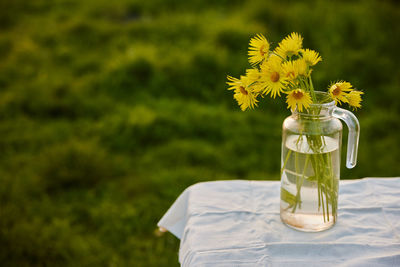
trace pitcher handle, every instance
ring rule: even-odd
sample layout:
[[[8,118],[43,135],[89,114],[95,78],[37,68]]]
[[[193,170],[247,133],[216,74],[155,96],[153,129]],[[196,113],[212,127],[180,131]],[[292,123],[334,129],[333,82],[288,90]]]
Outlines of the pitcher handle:
[[[332,114],[334,117],[344,121],[349,129],[348,139],[347,152],[346,167],[349,169],[355,167],[357,160],[358,147],[360,131],[360,127],[359,122],[355,115],[351,112],[347,110],[337,107],[335,107],[332,112]]]

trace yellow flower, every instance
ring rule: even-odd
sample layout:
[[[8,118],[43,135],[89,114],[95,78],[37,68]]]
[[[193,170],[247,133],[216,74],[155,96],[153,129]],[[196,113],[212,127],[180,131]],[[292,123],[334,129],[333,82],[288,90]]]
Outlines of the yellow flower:
[[[312,102],[311,98],[308,92],[303,91],[305,90],[299,89],[294,89],[288,93],[286,102],[291,110],[295,110],[296,106],[299,112],[302,112],[304,106],[305,109],[309,108],[309,107]]]
[[[245,76],[241,76],[240,79],[235,78],[230,76],[227,76],[228,80],[230,80],[226,83],[231,87],[227,89],[230,90],[234,90],[234,97],[242,110],[243,111],[250,107],[250,108],[254,108],[254,106],[257,106],[257,102],[258,102],[256,98],[258,96],[258,92],[255,92],[253,85],[252,87],[252,82]]]
[[[351,91],[347,96],[348,104],[354,108],[354,109],[361,108],[361,100],[362,102],[361,95],[364,93],[360,91]]]
[[[259,82],[261,78],[261,72],[257,69],[247,69],[246,72],[246,76],[251,84],[252,87],[254,92],[259,92],[263,89],[260,85]]]
[[[294,65],[298,75],[302,76],[306,76],[307,77],[312,72],[308,71],[308,67],[305,60],[303,59],[298,59],[294,61]]]
[[[230,87],[229,86],[228,90],[236,90],[240,88],[240,86],[243,86],[243,81],[241,81],[241,80],[231,76],[227,76],[228,81],[227,83]]]
[[[280,96],[287,84],[287,79],[284,74],[282,69],[281,64],[280,58],[275,56],[276,57],[270,57],[268,61],[261,66],[261,70],[262,76],[260,80],[260,85],[264,91],[262,92],[267,95],[267,94],[271,93],[271,97],[276,97],[276,95]]]
[[[353,90],[352,86],[349,82],[341,81],[336,83],[335,83],[330,86],[329,91],[330,95],[335,102],[337,105],[337,103],[341,104],[341,101],[347,103],[349,102],[347,98],[349,92]]]
[[[261,74],[259,70],[255,68],[251,69],[247,69],[246,71],[246,75],[250,81],[255,82],[259,81],[260,77],[261,79]]]
[[[298,77],[298,73],[296,65],[293,63],[296,61],[287,61],[283,63],[282,64],[282,69],[284,76],[288,78],[289,80],[293,81]]]
[[[249,54],[249,62],[252,64],[257,64],[261,62],[268,57],[270,45],[266,38],[262,35],[258,34],[250,40],[249,49],[248,56]]]
[[[241,93],[243,92],[239,92],[234,94],[234,97],[238,103],[242,111],[244,111],[248,108],[254,108],[254,106],[257,106],[258,99],[257,101],[256,96],[256,95],[251,92],[249,92],[246,94]]]
[[[302,52],[302,57],[305,61],[308,66],[313,66],[317,64],[318,62],[322,61],[322,59],[319,55],[319,53],[313,50],[309,49],[304,49],[300,52]]]
[[[264,60],[260,66],[261,69],[266,68],[272,61],[275,64],[282,64],[282,60],[283,61],[281,57],[275,54],[271,54],[266,58],[265,62]]]
[[[312,70],[308,70],[307,64],[306,63],[304,59],[296,59],[298,60],[288,61],[282,63],[282,69],[284,74],[289,80],[293,81],[299,76],[309,76]]]
[[[292,34],[288,36],[280,42],[278,47],[275,49],[275,53],[282,57],[284,59],[286,59],[286,57],[290,57],[294,55],[298,55],[299,52],[302,48],[302,41],[303,39],[300,34],[296,33],[290,33]]]

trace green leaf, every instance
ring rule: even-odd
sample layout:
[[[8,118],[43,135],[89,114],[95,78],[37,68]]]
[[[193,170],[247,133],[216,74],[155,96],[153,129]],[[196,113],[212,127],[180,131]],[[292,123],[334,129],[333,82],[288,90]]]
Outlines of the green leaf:
[[[297,199],[296,196],[291,193],[285,189],[283,188],[281,188],[281,200],[285,201],[286,202],[291,206],[295,205],[297,203]]]
[[[307,180],[311,182],[317,182],[318,178],[317,180],[317,176],[313,175],[315,176],[312,176],[306,177]]]

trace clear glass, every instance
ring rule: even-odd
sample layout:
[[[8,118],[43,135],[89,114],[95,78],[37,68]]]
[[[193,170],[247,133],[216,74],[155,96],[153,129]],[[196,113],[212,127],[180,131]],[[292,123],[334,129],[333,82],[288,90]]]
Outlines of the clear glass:
[[[354,167],[356,163],[359,132],[359,124],[357,118],[349,111],[336,107],[334,102],[324,103],[324,99],[329,99],[328,94],[321,92],[316,92],[317,100],[322,104],[312,104],[308,111],[302,112],[294,111],[291,116],[285,119],[283,126],[281,173],[281,201],[280,208],[281,220],[290,227],[303,231],[315,232],[325,230],[333,226],[337,219],[337,208],[340,173],[340,158],[342,131],[342,125],[338,118],[344,120],[349,128],[349,135],[347,159],[346,166],[350,168]]]

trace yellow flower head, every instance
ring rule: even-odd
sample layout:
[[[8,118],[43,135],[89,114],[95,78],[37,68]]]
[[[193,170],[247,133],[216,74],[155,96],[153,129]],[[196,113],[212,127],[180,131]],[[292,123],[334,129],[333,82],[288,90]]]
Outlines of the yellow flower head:
[[[317,64],[318,62],[322,61],[322,59],[319,55],[319,53],[313,50],[309,49],[304,49],[300,52],[302,52],[302,57],[305,61],[308,66],[313,66]]]
[[[261,62],[268,57],[270,45],[266,38],[262,35],[258,34],[250,40],[249,49],[248,56],[249,54],[249,62],[252,64],[257,64]]]
[[[294,61],[294,65],[298,75],[303,76],[309,76],[311,72],[309,70],[308,72],[308,67],[305,60],[303,59],[298,59]]]
[[[246,72],[246,76],[249,81],[249,83],[251,83],[254,90],[254,92],[259,92],[263,89],[262,88],[259,84],[259,82],[261,78],[261,72],[256,68],[252,68],[254,69],[247,69]]]
[[[361,108],[361,100],[362,102],[361,95],[364,93],[360,91],[356,91],[352,90],[347,96],[348,104],[355,109],[360,108]]]
[[[240,86],[244,86],[243,83],[243,81],[241,80],[231,76],[227,76],[228,81],[227,83],[230,87],[229,86],[228,90],[235,90],[240,89]]]
[[[227,84],[231,86],[227,89],[230,90],[234,90],[234,97],[242,110],[243,111],[250,107],[250,108],[254,108],[254,106],[257,106],[257,102],[258,102],[256,98],[258,96],[258,92],[255,92],[251,81],[245,76],[241,76],[240,79],[235,78],[230,76],[227,76],[228,80]]]
[[[311,98],[308,92],[303,91],[305,90],[299,89],[294,89],[288,93],[286,102],[291,110],[295,110],[296,106],[298,111],[301,112],[303,111],[303,106],[305,109],[309,108],[309,107],[312,102]]]
[[[259,81],[259,80],[261,77],[261,73],[257,68],[253,68],[251,69],[247,69],[246,71],[246,75],[250,81],[255,82]]]
[[[263,93],[267,95],[267,94],[271,93],[271,96],[275,98],[277,94],[279,96],[287,84],[287,79],[284,74],[282,69],[281,62],[280,58],[276,56],[269,58],[261,67],[262,76],[260,80],[260,86],[264,89]]]
[[[288,78],[290,81],[294,81],[298,76],[298,72],[297,68],[294,63],[294,61],[287,61],[283,63],[282,64],[282,69],[284,76]]]
[[[294,55],[298,55],[298,54],[302,48],[302,41],[303,39],[300,34],[296,33],[290,33],[292,34],[288,36],[280,42],[277,48],[275,49],[275,53],[282,57],[284,59],[286,59],[286,57],[290,57]]]
[[[329,89],[329,93],[333,100],[335,100],[336,105],[337,103],[341,104],[341,101],[347,103],[349,102],[347,98],[348,92],[352,91],[353,90],[352,86],[349,82],[341,81],[331,85]]]

